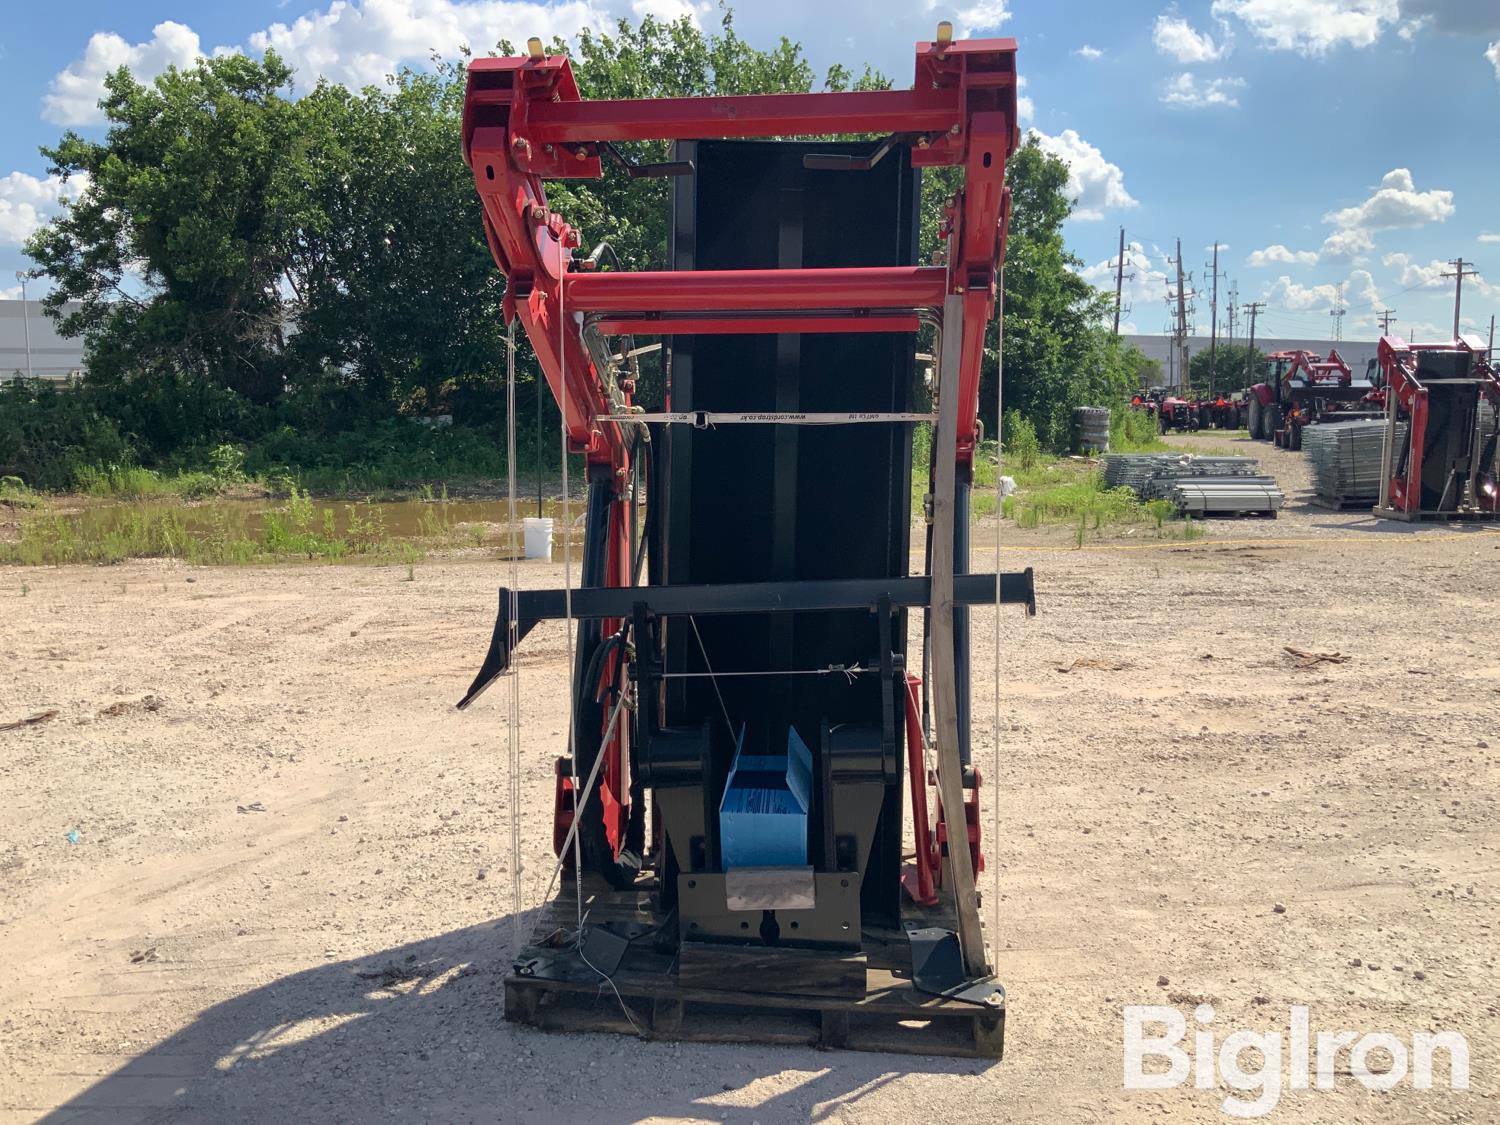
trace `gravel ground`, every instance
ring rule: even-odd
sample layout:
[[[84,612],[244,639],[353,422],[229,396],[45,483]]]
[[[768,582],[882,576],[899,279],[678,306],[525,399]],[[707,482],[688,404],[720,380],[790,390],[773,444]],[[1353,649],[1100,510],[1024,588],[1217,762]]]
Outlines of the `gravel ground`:
[[[849,1121],[1218,1121],[1228,1088],[1121,1089],[1122,1007],[1136,1004],[1213,1005],[1216,1028],[1286,1029],[1290,1005],[1308,1004],[1313,1029],[1459,1030],[1470,1043],[1472,1089],[1450,1093],[1441,1062],[1435,1090],[1366,1091],[1340,1066],[1333,1091],[1284,1092],[1272,1120],[1311,1121],[1500,1121],[1496,874],[1500,677],[1494,638],[1500,535],[1484,529],[1410,528],[1302,506],[1301,458],[1260,448],[1295,501],[1280,520],[1213,523],[1207,539],[1181,545],[1114,531],[1074,551],[1065,528],[1006,534],[1005,567],[1036,566],[1041,614],[1001,618],[1000,837],[986,845],[1001,886],[1000,976],[1011,998],[1003,1063],[547,1035],[502,1022],[500,983],[511,941],[503,690],[460,715],[452,710],[482,655],[504,563],[460,561],[405,567],[186,568],[164,562],[0,573],[0,724],[56,709],[56,717],[0,735],[0,1121]],[[524,896],[534,910],[550,864],[550,760],[562,750],[566,665],[561,625],[538,628],[522,649]],[[976,755],[989,763],[991,617],[976,612]],[[1299,670],[1283,645],[1350,657]],[[526,584],[560,584],[561,567],[531,564]],[[1182,443],[1234,448],[1233,439],[1196,435]]]

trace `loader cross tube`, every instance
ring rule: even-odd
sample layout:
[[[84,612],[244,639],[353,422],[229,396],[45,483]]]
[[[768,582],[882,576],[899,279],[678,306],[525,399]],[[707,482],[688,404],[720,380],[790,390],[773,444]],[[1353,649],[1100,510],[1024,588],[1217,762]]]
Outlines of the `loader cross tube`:
[[[614,586],[581,588],[571,591],[571,616],[576,619],[630,620],[640,609],[657,616],[826,611],[875,607],[886,599],[895,608],[928,607],[931,603],[932,580],[925,575],[904,578],[666,586]],[[495,678],[509,670],[513,649],[543,620],[561,620],[569,615],[568,594],[560,589],[515,591],[502,587],[499,591],[499,610],[488,653],[478,674],[458,707],[464,710]],[[998,589],[1000,603],[1023,605],[1028,616],[1036,614],[1033,570],[999,574],[958,574],[953,577],[953,604],[994,606]]]
[[[1015,41],[1009,38],[917,43],[912,90],[777,94],[659,99],[584,100],[565,55],[474,59],[469,66],[463,122],[463,149],[483,205],[485,229],[491,252],[508,279],[502,309],[507,320],[520,316],[554,396],[563,404],[569,445],[592,463],[629,473],[629,435],[618,422],[603,419],[619,394],[592,362],[577,312],[603,314],[602,331],[640,330],[639,319],[669,313],[721,314],[702,327],[710,331],[728,330],[726,316],[794,309],[808,317],[796,330],[808,330],[818,313],[848,313],[816,324],[819,331],[866,332],[871,311],[900,308],[935,314],[949,295],[965,298],[955,456],[962,465],[971,463],[977,438],[978,390],[986,327],[993,314],[1010,201],[1003,174],[1017,143]],[[944,266],[824,270],[746,270],[652,274],[573,272],[573,254],[583,236],[547,204],[544,179],[602,177],[602,153],[615,141],[838,135],[870,133],[916,137],[910,156],[914,167],[963,166],[964,184],[945,206],[942,230],[948,249]],[[691,326],[674,317],[670,329],[691,332]]]

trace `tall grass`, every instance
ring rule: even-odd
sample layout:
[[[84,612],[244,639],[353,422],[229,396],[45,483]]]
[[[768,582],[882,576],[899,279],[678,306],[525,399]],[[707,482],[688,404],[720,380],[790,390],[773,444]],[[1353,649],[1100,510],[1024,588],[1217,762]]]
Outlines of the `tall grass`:
[[[1115,452],[1155,452],[1169,450],[1170,446],[1162,440],[1159,430],[1159,422],[1155,416],[1126,406],[1121,406],[1112,411],[1110,425],[1110,449]]]
[[[1002,514],[1015,520],[1018,526],[1034,528],[1046,523],[1079,522],[1081,527],[1099,529],[1107,525],[1139,518],[1137,501],[1132,491],[1125,487],[1105,488],[1101,473],[1091,471],[1067,480],[1050,482],[1028,488],[1018,480],[1018,492],[1006,498]]]
[[[394,538],[386,530],[383,509],[368,501],[344,506],[345,526],[340,532],[333,508],[318,510],[307,493],[296,488],[281,509],[263,514],[259,534],[250,531],[245,511],[237,508],[215,507],[206,528],[188,529],[179,511],[152,506],[123,510],[108,521],[83,521],[69,515],[47,512],[28,514],[22,521],[19,541],[0,544],[0,562],[25,565],[112,564],[131,558],[172,558],[195,564],[218,565],[286,561],[300,559],[332,562],[349,559],[413,564],[426,556],[424,545]]]

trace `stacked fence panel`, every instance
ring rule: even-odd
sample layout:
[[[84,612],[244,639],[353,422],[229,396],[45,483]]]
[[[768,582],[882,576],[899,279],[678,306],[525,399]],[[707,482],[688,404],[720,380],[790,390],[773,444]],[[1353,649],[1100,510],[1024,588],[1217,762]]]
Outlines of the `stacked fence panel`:
[[[1321,503],[1335,507],[1378,502],[1382,462],[1387,424],[1380,421],[1356,421],[1339,424],[1323,424],[1306,428],[1303,433],[1303,447],[1312,468],[1315,495]],[[1402,448],[1406,439],[1407,423],[1397,424],[1397,450]]]
[[[1103,458],[1105,484],[1110,487],[1130,487],[1142,501],[1167,500],[1181,513],[1195,515],[1256,513],[1275,514],[1284,502],[1284,496],[1273,478],[1260,473],[1257,460],[1249,457],[1227,456],[1195,456],[1180,454],[1110,454]]]

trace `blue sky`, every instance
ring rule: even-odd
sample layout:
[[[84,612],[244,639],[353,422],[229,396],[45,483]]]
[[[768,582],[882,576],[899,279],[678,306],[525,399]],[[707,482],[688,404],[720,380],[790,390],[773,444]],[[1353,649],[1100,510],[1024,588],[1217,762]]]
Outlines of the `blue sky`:
[[[1220,330],[1233,284],[1241,302],[1264,301],[1259,334],[1316,337],[1331,333],[1333,307],[1342,284],[1347,338],[1373,338],[1379,309],[1395,309],[1395,331],[1427,339],[1451,332],[1454,282],[1440,277],[1453,257],[1473,261],[1481,273],[1464,284],[1466,330],[1484,330],[1500,308],[1500,182],[1493,130],[1500,119],[1500,0],[962,0],[947,5],[926,0],[739,0],[734,21],[745,39],[767,46],[782,34],[801,42],[816,67],[870,62],[903,84],[911,73],[913,43],[949,17],[963,34],[1015,36],[1025,88],[1023,123],[1073,167],[1077,210],[1066,232],[1090,279],[1110,287],[1120,225],[1129,239],[1126,323],[1151,334],[1165,327],[1168,259],[1179,236],[1195,289],[1195,327],[1208,332],[1211,245],[1220,241]],[[19,241],[58,206],[59,189],[36,150],[68,128],[95,133],[101,74],[124,62],[144,76],[215,50],[281,50],[309,86],[318,74],[357,84],[467,42],[481,50],[500,37],[565,34],[621,16],[688,14],[706,26],[717,24],[716,7],[691,0],[243,0],[234,4],[152,0],[73,0],[69,4],[16,3],[0,31],[0,292],[14,296],[13,271],[25,265]]]

